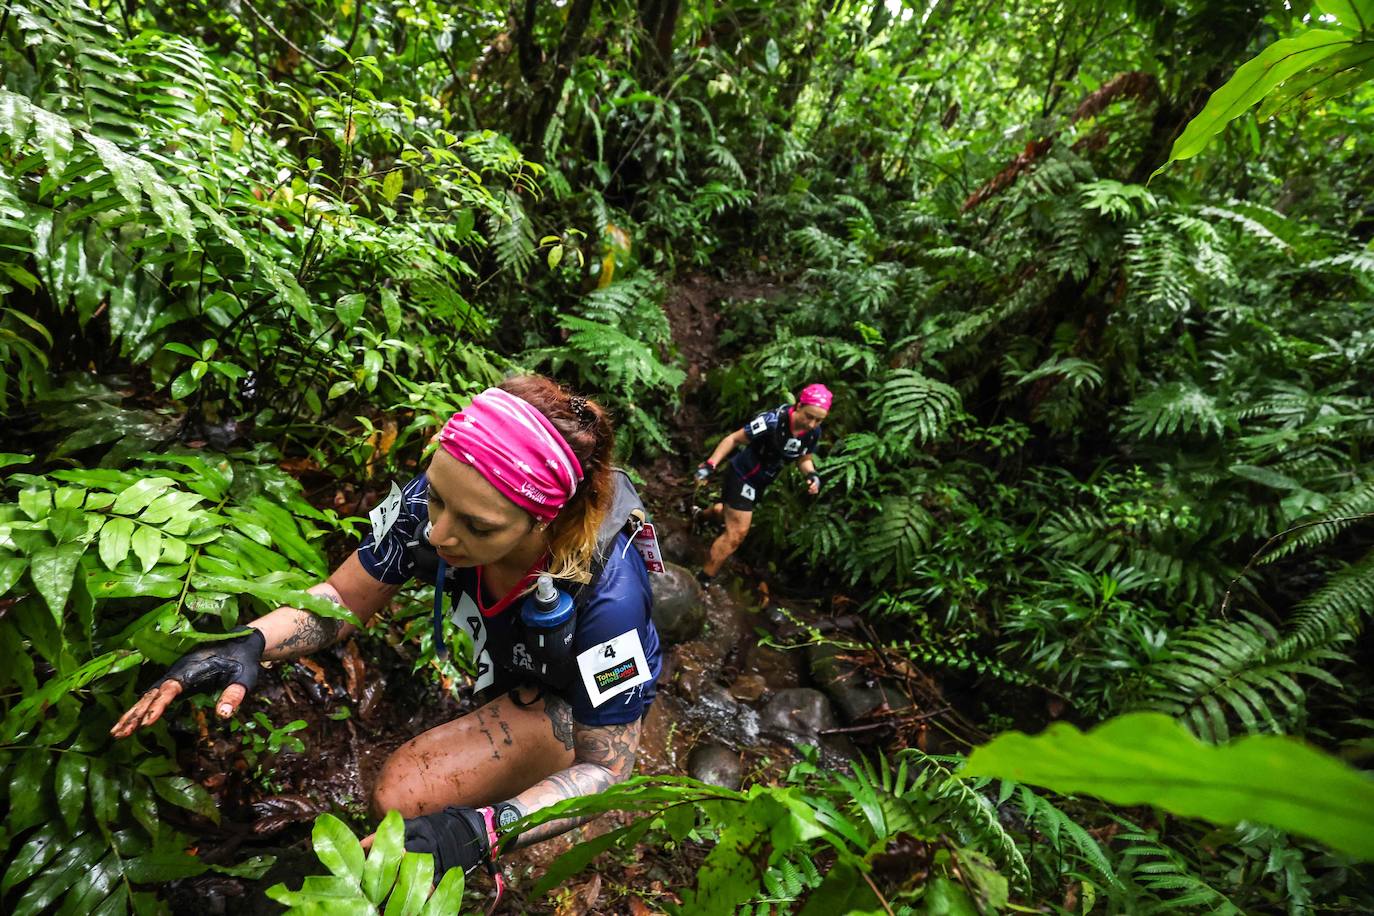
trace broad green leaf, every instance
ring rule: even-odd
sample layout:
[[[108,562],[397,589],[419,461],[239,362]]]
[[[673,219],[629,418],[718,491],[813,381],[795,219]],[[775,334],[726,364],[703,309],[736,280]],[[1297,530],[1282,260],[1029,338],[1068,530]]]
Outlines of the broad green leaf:
[[[356,884],[348,879],[335,876],[310,876],[305,878],[299,891],[290,891],[281,883],[274,885],[266,891],[268,897],[293,908],[290,912],[311,916],[376,916],[377,908],[360,895]]]
[[[210,868],[206,863],[180,849],[157,849],[128,860],[124,865],[127,877],[133,882],[146,884],[161,883],[201,874]]]
[[[51,754],[45,749],[34,749],[22,755],[17,766],[11,770],[9,786],[9,808],[5,816],[6,826],[19,833],[46,819],[46,814],[49,797],[47,790],[51,774]]]
[[[28,561],[24,556],[0,557],[0,596],[7,594],[19,580],[28,565]]]
[[[1361,859],[1374,859],[1374,779],[1333,757],[1289,737],[1262,735],[1246,737],[1224,746],[1204,745],[1175,720],[1155,712],[1119,716],[1085,734],[1069,724],[1057,723],[1034,738],[1019,732],[1005,733],[972,753],[960,776],[994,776],[1045,787],[1064,794],[1085,793],[1122,805],[1152,804],[1179,815],[1203,818],[1227,826],[1249,819],[1318,840]]]
[[[134,515],[145,509],[160,495],[175,485],[175,480],[165,477],[150,477],[141,479],[119,493],[112,508],[113,513],[124,515]]]
[[[38,592],[43,597],[60,627],[67,599],[70,592],[78,563],[86,545],[70,543],[41,549],[33,554],[30,561],[30,575]]]
[[[34,460],[34,456],[30,454],[6,452],[0,452],[0,469],[17,465],[26,464]]]
[[[383,315],[389,332],[393,334],[398,333],[402,320],[402,315],[400,301],[395,291],[387,287],[383,287],[380,291],[380,297]]]
[[[404,176],[400,169],[394,169],[385,176],[382,185],[382,194],[388,203],[394,203],[402,191],[404,186]]]
[[[194,392],[199,385],[199,381],[189,369],[179,374],[173,381],[170,387],[170,394],[172,398],[179,400]]]
[[[140,562],[144,573],[151,572],[157,564],[161,551],[162,534],[160,530],[152,526],[139,524],[133,534],[131,540],[132,549]]]
[[[65,847],[52,863],[43,870],[30,884],[11,912],[13,916],[33,916],[47,911],[52,904],[79,880],[81,876],[108,854],[108,846],[99,835],[86,834]]]
[[[1366,32],[1374,28],[1374,0],[1314,0],[1314,4],[1321,12],[1335,17],[1341,26],[1353,32]]]
[[[351,331],[356,325],[363,313],[367,298],[361,293],[350,293],[339,297],[335,304],[336,315],[344,330]]]
[[[57,799],[58,807],[69,830],[74,830],[78,819],[84,809],[87,792],[87,782],[86,778],[89,759],[83,755],[71,752],[59,753],[54,780],[54,789]]]
[[[449,916],[460,912],[465,888],[465,875],[461,868],[450,868],[443,876],[424,908],[422,916]]]
[[[404,821],[399,812],[390,810],[377,828],[372,845],[368,852],[361,883],[364,894],[374,903],[381,904],[392,889],[404,850]]]
[[[357,839],[346,825],[334,815],[326,813],[317,817],[312,833],[312,837],[315,853],[323,864],[336,876],[348,878],[356,884],[362,879],[364,866],[364,853]]]
[[[1158,175],[1172,162],[1196,156],[1233,120],[1238,117],[1286,80],[1350,46],[1352,41],[1348,34],[1328,29],[1311,29],[1294,37],[1276,41],[1238,69],[1231,79],[1212,94],[1202,111],[1190,121],[1174,144],[1168,161],[1153,174]]]
[[[8,712],[0,726],[0,743],[8,743],[28,730],[45,711],[62,697],[98,678],[123,671],[138,665],[142,658],[141,653],[125,650],[116,650],[94,658],[64,676],[51,678],[37,691],[27,695]]]
[[[165,568],[163,572],[120,573],[98,570],[88,573],[87,587],[92,595],[98,599],[150,597],[163,598],[175,598],[181,593],[184,583],[180,576],[167,574],[178,570]]]
[[[214,800],[200,784],[189,778],[180,776],[161,776],[152,779],[152,785],[157,794],[166,800],[180,807],[193,811],[218,823],[220,818],[219,812]]]
[[[434,857],[428,853],[406,852],[401,861],[396,886],[386,905],[384,916],[418,916],[430,892],[433,883]]]
[[[12,888],[36,874],[62,850],[68,840],[59,830],[43,830],[38,832],[19,849],[10,863],[0,884],[0,894],[8,894]]]

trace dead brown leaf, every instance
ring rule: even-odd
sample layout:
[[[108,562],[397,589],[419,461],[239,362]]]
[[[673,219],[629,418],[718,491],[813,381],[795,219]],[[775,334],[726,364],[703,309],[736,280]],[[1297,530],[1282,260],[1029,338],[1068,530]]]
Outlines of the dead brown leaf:
[[[350,639],[344,649],[343,663],[346,679],[346,688],[349,695],[355,703],[361,701],[366,678],[366,668],[355,639]]]
[[[560,904],[556,911],[556,916],[585,916],[595,905],[600,896],[601,888],[601,876],[597,874],[584,884],[573,887],[570,896]]]

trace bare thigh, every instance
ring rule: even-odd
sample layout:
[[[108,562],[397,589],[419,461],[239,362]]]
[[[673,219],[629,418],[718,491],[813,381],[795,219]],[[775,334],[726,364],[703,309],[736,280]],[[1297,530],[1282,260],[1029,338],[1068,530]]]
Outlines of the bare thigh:
[[[724,512],[725,535],[737,545],[743,541],[751,526],[753,511],[742,511],[726,506]]]
[[[381,771],[371,802],[378,817],[393,809],[408,818],[435,811],[450,805],[482,807],[511,798],[543,779],[573,765],[573,718],[569,705],[557,697],[546,697],[527,707],[521,707],[505,695],[460,718],[428,730],[402,745],[388,758]]]

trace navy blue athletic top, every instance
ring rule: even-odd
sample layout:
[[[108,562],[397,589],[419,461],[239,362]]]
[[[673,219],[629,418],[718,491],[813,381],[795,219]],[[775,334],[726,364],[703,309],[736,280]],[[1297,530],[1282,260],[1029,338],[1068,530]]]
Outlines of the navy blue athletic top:
[[[743,427],[749,444],[731,457],[731,466],[745,482],[760,490],[776,478],[787,462],[794,461],[813,451],[821,437],[823,423],[799,437],[792,434],[790,421],[793,407],[783,404],[776,409],[760,412]]]
[[[619,725],[637,721],[646,713],[656,693],[656,681],[662,667],[659,638],[651,619],[651,593],[645,564],[622,531],[613,541],[603,569],[586,594],[577,594],[577,618],[573,649],[575,676],[561,689],[546,688],[569,703],[576,721],[587,726]],[[452,619],[472,640],[478,691],[494,685],[514,686],[533,671],[517,620],[525,595],[509,595],[489,606],[481,586],[482,568],[448,568],[445,578],[452,605]],[[427,539],[429,529],[426,475],[420,475],[384,502],[383,530],[369,532],[357,550],[362,567],[380,582],[399,586],[416,576],[415,550]]]

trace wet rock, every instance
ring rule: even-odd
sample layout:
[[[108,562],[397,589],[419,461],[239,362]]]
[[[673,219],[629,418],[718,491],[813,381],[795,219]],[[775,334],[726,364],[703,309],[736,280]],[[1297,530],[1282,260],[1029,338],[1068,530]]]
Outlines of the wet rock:
[[[715,536],[695,535],[685,528],[678,528],[660,534],[660,546],[664,556],[674,563],[685,565],[697,564],[704,558],[706,547]]]
[[[860,666],[844,657],[843,651],[834,646],[822,644],[808,647],[808,658],[813,678],[832,700],[846,720],[853,722],[883,706],[895,711],[911,709],[914,705],[912,701],[894,681],[874,677]]]
[[[729,689],[731,696],[744,702],[754,702],[760,699],[767,689],[768,685],[763,676],[756,674],[745,674],[736,679]]]
[[[684,710],[688,721],[719,741],[733,746],[750,747],[758,745],[760,733],[760,715],[752,709],[737,702],[723,689],[715,685],[709,685],[703,691],[699,698]]]
[[[804,659],[802,651],[798,650],[785,651],[757,643],[752,643],[747,649],[743,662],[744,668],[747,672],[760,675],[771,689],[777,689],[802,686],[801,672]]]
[[[743,767],[739,753],[717,744],[702,744],[693,749],[688,760],[688,772],[690,776],[708,784],[735,790],[741,788],[743,777]]]
[[[700,633],[706,617],[706,609],[703,603],[701,588],[691,573],[683,567],[673,563],[665,563],[665,573],[651,576],[653,599],[652,618],[661,638],[668,643],[680,643],[696,638]]]
[[[695,701],[716,675],[720,660],[710,648],[701,641],[694,640],[671,648],[667,654],[671,670],[667,676],[660,674],[660,684],[668,683],[673,685],[674,690],[690,701]]]
[[[771,738],[786,742],[804,741],[810,743],[819,743],[822,738],[821,732],[838,727],[838,721],[828,698],[820,691],[809,688],[791,688],[778,691],[769,699],[760,717],[761,732]]]

